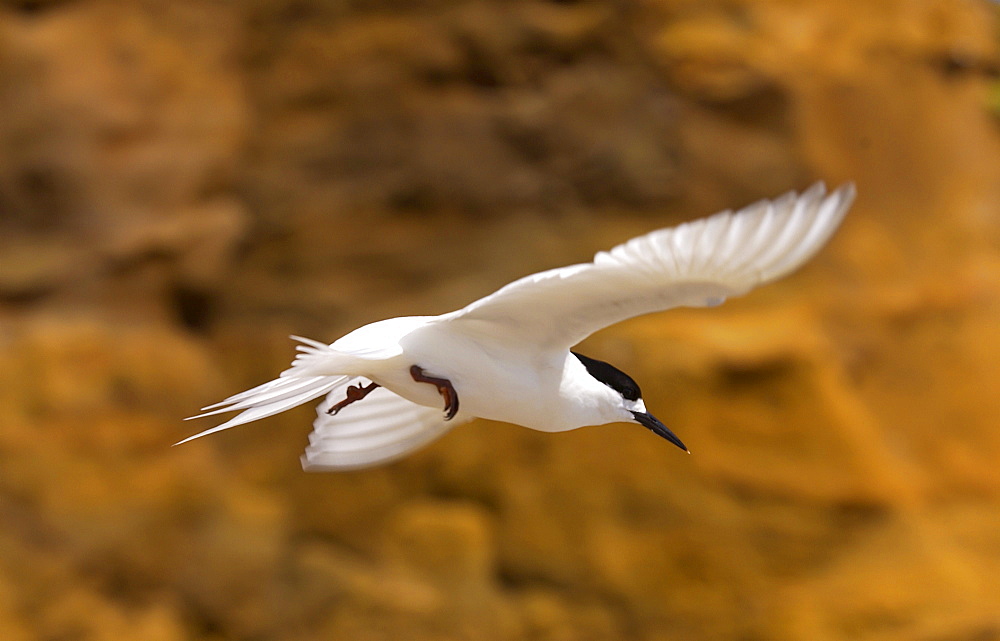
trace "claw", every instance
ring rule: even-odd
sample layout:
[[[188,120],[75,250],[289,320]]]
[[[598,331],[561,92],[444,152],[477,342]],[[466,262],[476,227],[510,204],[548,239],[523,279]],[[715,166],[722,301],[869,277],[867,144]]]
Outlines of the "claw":
[[[357,385],[352,385],[347,388],[345,399],[332,406],[327,410],[327,414],[332,415],[336,415],[341,409],[354,402],[361,400],[374,390],[380,386],[373,382],[364,387]]]
[[[409,370],[413,379],[418,382],[430,383],[436,386],[439,393],[444,399],[445,420],[451,420],[456,415],[459,408],[459,401],[457,393],[451,382],[447,379],[427,376],[422,368],[414,364]]]

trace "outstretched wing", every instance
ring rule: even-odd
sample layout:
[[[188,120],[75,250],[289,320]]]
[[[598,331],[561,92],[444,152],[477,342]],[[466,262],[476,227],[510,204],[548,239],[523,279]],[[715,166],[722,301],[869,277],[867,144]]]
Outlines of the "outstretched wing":
[[[637,237],[606,252],[597,253],[593,262],[550,270],[522,278],[446,317],[457,328],[496,335],[515,334],[520,342],[544,348],[569,348],[601,328],[635,316],[680,306],[712,306],[793,271],[818,251],[837,228],[855,197],[855,187],[848,183],[828,195],[822,182],[799,195],[792,191],[772,201],[763,200],[734,213],[730,211]]]
[[[422,406],[411,402],[380,386],[360,400],[346,407],[335,415],[327,414],[328,407],[344,397],[343,389],[333,390],[317,408],[317,417],[313,424],[313,431],[309,437],[310,444],[301,459],[304,470],[311,471],[329,471],[362,468],[396,459],[421,447],[440,436],[453,427],[464,422],[461,416],[447,422],[441,409]],[[362,386],[369,381],[360,378]]]

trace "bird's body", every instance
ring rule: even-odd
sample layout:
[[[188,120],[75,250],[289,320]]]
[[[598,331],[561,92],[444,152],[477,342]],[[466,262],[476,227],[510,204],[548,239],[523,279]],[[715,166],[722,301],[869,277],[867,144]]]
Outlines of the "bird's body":
[[[556,364],[551,354],[541,355],[526,351],[511,352],[495,341],[482,340],[451,327],[446,317],[436,316],[394,318],[376,322],[358,329],[332,344],[331,349],[353,354],[354,346],[363,348],[375,339],[398,348],[388,352],[380,352],[376,358],[364,354],[357,356],[352,364],[344,366],[348,373],[363,377],[414,403],[437,408],[441,405],[441,398],[433,386],[415,381],[408,370],[415,363],[434,375],[452,381],[461,403],[455,421],[470,416],[517,422],[497,415],[496,398],[533,398],[527,395]],[[524,403],[511,403],[512,409],[518,406],[525,407]],[[528,376],[514,376],[518,371]]]
[[[438,316],[399,317],[365,325],[329,345],[301,338],[300,354],[280,378],[209,407],[201,416],[242,409],[239,415],[188,440],[271,415],[324,395],[302,465],[307,469],[350,469],[392,460],[430,441],[452,426],[478,417],[553,432],[615,422],[637,422],[686,450],[674,434],[646,411],[637,383],[615,367],[570,351],[571,347],[594,331],[629,317],[678,306],[711,306],[792,271],[816,252],[833,233],[854,198],[853,186],[845,186],[827,196],[821,184],[800,195],[792,193],[772,201],[762,201],[735,214],[726,212],[674,228],[656,231],[597,255],[594,262],[551,270],[520,279],[460,310]]]

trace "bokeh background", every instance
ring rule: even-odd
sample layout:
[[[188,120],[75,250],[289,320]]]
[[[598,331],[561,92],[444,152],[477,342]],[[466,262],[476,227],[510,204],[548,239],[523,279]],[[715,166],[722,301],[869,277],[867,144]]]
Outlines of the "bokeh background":
[[[984,0],[579,0],[298,0],[198,1],[5,0],[0,3],[0,639],[7,641],[397,640],[990,641],[1000,639],[1000,32],[998,4]],[[531,271],[582,261],[632,235],[810,185],[856,181],[858,202],[830,246],[795,276],[714,310],[681,310],[627,322],[591,337],[580,351],[616,364],[639,379],[649,406],[691,446],[691,457],[635,426],[609,425],[554,435],[480,421],[464,426],[404,461],[367,472],[315,475],[298,468],[314,411],[308,407],[177,448],[170,444],[211,424],[180,421],[202,406],[273,377],[292,357],[291,333],[329,341],[362,324],[390,316],[447,312]]]

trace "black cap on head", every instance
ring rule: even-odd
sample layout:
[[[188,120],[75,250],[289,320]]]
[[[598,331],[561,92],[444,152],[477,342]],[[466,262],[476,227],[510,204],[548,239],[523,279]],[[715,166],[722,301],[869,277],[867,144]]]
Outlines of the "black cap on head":
[[[608,363],[591,358],[578,353],[572,352],[586,368],[589,374],[599,381],[621,394],[626,400],[635,401],[641,399],[641,391],[637,383],[629,376]]]

